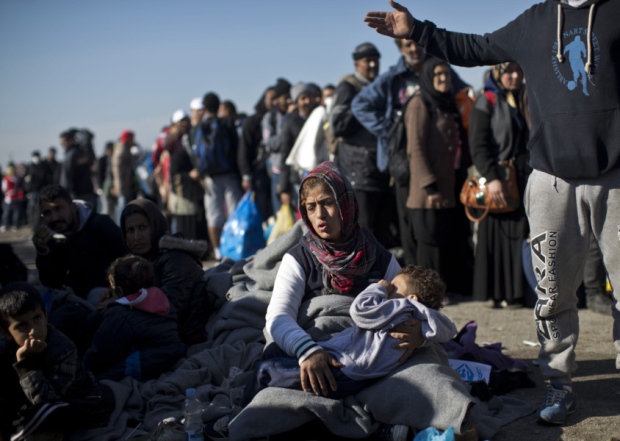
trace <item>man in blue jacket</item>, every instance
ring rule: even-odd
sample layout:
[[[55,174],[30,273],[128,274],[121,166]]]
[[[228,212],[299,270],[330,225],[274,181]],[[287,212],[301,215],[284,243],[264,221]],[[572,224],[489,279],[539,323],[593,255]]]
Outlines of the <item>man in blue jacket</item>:
[[[404,39],[396,39],[395,41],[402,55],[398,62],[385,73],[376,78],[372,83],[360,91],[352,101],[351,109],[356,119],[371,133],[377,137],[377,167],[379,171],[387,172],[387,157],[386,148],[388,140],[388,135],[393,124],[403,110],[408,100],[418,89],[418,76],[426,57],[422,47],[413,41]],[[407,215],[406,202],[408,195],[408,184],[394,183],[398,216],[398,226],[406,264],[415,264],[415,242],[412,236]],[[467,86],[453,70],[453,88],[456,92]]]
[[[576,399],[572,389],[572,374],[576,368],[575,348],[579,333],[576,291],[583,278],[584,267],[591,237],[598,242],[606,268],[618,268],[620,264],[620,50],[620,27],[616,24],[620,13],[620,2],[608,0],[548,0],[533,6],[501,29],[483,36],[450,32],[436,27],[432,22],[416,20],[403,5],[390,1],[396,12],[369,12],[364,20],[383,35],[410,39],[423,46],[428,53],[462,66],[491,65],[513,60],[523,68],[527,81],[531,120],[530,163],[533,169],[525,195],[525,204],[531,228],[532,261],[538,280],[535,312],[539,340],[542,346],[539,356],[539,363],[543,376],[549,381],[546,400],[537,414],[540,422],[562,425],[576,409]],[[616,368],[620,367],[620,272],[611,270],[609,275],[615,296],[613,336],[617,353]]]

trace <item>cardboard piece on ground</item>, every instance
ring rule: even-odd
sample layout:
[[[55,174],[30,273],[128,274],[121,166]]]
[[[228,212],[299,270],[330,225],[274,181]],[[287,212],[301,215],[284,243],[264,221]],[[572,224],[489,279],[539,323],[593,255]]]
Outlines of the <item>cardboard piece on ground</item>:
[[[449,363],[451,368],[457,371],[462,379],[467,382],[483,381],[489,385],[491,366],[485,364],[469,361],[453,359],[449,359]]]

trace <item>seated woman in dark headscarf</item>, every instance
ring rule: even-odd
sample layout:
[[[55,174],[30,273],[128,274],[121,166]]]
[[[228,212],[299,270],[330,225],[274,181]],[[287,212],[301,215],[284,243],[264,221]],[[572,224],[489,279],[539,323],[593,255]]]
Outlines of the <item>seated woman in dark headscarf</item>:
[[[131,253],[145,258],[153,263],[158,286],[167,296],[176,312],[180,336],[182,341],[189,344],[205,341],[205,326],[212,309],[203,279],[204,272],[200,258],[205,252],[208,246],[207,242],[190,240],[168,234],[168,223],[156,204],[146,199],[136,199],[127,205],[121,214],[121,227],[124,243]]]
[[[300,189],[300,210],[309,232],[284,256],[277,275],[271,300],[266,315],[266,329],[273,339],[275,346],[289,355],[298,358],[301,368],[302,384],[307,385],[318,394],[326,395],[328,386],[334,389],[335,381],[329,367],[334,361],[297,323],[298,308],[302,302],[316,296],[334,294],[355,297],[373,281],[383,279],[390,280],[401,270],[397,260],[379,244],[371,233],[359,226],[357,202],[350,183],[331,162],[325,162],[312,171],[303,182]],[[267,357],[271,348],[267,348],[265,353]],[[406,342],[403,347],[410,347]]]
[[[391,280],[401,269],[395,257],[380,245],[369,231],[360,227],[358,223],[358,206],[353,190],[348,180],[332,162],[323,162],[302,181],[300,192],[300,212],[309,231],[283,257],[276,277],[271,299],[266,314],[266,330],[274,341],[264,349],[262,360],[283,357],[296,357],[300,363],[302,388],[324,397],[338,388],[330,366],[340,366],[337,360],[326,353],[298,323],[298,316],[302,303],[314,297],[325,295],[338,295],[356,297],[371,283],[383,279]],[[394,345],[403,349],[403,359],[407,359],[423,341],[418,320],[413,320],[394,328],[390,336],[395,338]],[[206,430],[211,439],[228,438],[228,424],[235,412],[207,425]],[[255,375],[246,388],[240,407],[245,407],[251,400],[255,391],[253,383]]]

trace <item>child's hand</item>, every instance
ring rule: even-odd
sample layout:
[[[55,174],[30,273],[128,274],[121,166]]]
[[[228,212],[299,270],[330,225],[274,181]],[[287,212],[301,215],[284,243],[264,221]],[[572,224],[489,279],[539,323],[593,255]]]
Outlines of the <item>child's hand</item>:
[[[101,310],[105,309],[108,305],[114,302],[119,298],[116,294],[114,290],[115,289],[109,288],[108,289],[103,291],[100,295],[99,298],[99,302],[97,305],[97,310]]]
[[[46,342],[42,340],[32,338],[28,338],[25,342],[24,345],[19,348],[16,353],[16,357],[18,362],[23,360],[28,357],[41,353],[47,346]]]
[[[117,300],[114,298],[108,298],[106,299],[101,301],[96,305],[97,310],[103,310],[107,308],[107,306],[115,302]]]
[[[391,294],[394,288],[394,287],[391,282],[387,282],[389,281],[382,279],[377,282],[379,284],[387,290],[388,294]]]

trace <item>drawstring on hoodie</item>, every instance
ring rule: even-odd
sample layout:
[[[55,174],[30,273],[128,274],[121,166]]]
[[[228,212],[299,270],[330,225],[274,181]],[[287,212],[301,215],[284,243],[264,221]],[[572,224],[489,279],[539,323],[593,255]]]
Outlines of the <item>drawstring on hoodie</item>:
[[[584,66],[585,71],[591,84],[594,85],[592,78],[592,70],[593,66],[592,57],[592,32],[595,4],[590,5],[588,24],[587,37],[586,47],[587,45],[587,60]],[[556,57],[560,63],[564,62],[562,41],[563,15],[561,3],[557,5],[558,10],[557,33],[558,46]]]
[[[595,4],[592,4],[590,7],[588,23],[587,44],[587,61],[584,67],[589,79],[591,79],[592,67],[593,67],[592,58],[592,34],[593,18],[594,14]]]
[[[558,42],[556,58],[558,59],[559,63],[563,63],[564,60],[563,55],[563,48],[561,35],[562,31],[563,23],[562,24],[563,18],[562,9],[561,4],[558,3],[557,9],[558,9],[557,33],[557,38]]]

